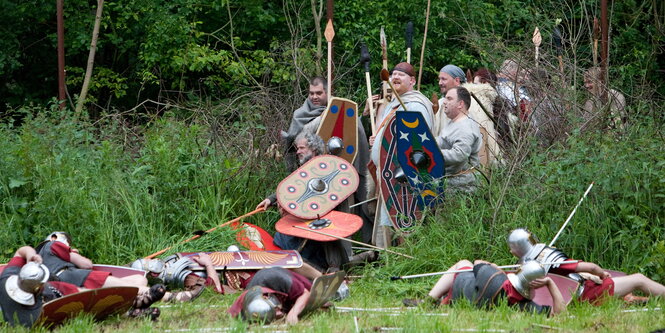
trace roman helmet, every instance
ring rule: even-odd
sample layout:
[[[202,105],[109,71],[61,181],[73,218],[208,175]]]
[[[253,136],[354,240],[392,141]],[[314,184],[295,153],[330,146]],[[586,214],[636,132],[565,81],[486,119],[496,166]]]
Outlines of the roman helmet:
[[[240,252],[240,250],[238,246],[236,245],[232,245],[228,246],[228,247],[226,251],[229,252]]]
[[[241,313],[244,319],[252,322],[269,323],[273,321],[276,316],[277,308],[282,306],[281,304],[275,295],[271,294],[264,294],[262,287],[258,286],[254,286],[247,291],[244,297],[242,309]]]
[[[5,285],[5,289],[10,298],[23,305],[30,306],[35,305],[35,295],[39,293],[42,289],[43,285],[47,282],[50,275],[48,268],[44,265],[33,262],[27,262],[21,269],[18,275],[13,275],[9,277]]]
[[[142,270],[151,274],[158,275],[164,271],[165,267],[165,263],[160,259],[148,259],[142,258],[138,259],[131,263],[130,267],[136,269]]]
[[[58,241],[63,243],[68,246],[71,246],[72,242],[72,238],[71,237],[67,232],[59,231],[55,231],[57,232],[53,232],[47,236],[45,240],[48,241]]]
[[[508,236],[507,241],[512,253],[517,257],[521,258],[527,254],[533,247],[537,242],[534,235],[530,232],[523,228],[519,228],[512,231]]]
[[[533,280],[544,277],[546,273],[542,265],[535,261],[531,260],[524,263],[516,273],[511,273],[507,274],[508,279],[515,289],[524,297],[528,299],[532,299],[531,293],[531,289],[528,284]]]

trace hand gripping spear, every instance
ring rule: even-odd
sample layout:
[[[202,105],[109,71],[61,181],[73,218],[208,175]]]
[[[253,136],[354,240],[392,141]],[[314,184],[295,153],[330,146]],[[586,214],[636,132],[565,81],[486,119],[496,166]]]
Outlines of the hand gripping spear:
[[[413,40],[413,22],[409,21],[406,26],[405,36],[406,40],[406,44],[407,50],[406,49],[407,55],[407,60],[406,62],[410,64],[411,62],[411,52]]]
[[[363,43],[361,46],[361,57],[360,62],[364,65],[365,71],[365,77],[367,89],[369,110],[370,114],[370,119],[371,125],[372,135],[376,135],[375,115],[375,111],[373,106],[371,86],[370,69],[370,57],[369,52],[367,46]]]

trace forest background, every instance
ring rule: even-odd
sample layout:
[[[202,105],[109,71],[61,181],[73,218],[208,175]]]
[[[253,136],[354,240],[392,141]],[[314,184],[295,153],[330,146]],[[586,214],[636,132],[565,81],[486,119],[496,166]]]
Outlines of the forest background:
[[[308,77],[325,73],[325,3],[320,1],[195,1],[191,0],[149,1],[123,0],[105,2],[90,89],[83,113],[73,112],[83,80],[97,6],[95,1],[65,2],[65,41],[68,97],[63,111],[58,106],[55,1],[0,1],[0,78],[0,203],[0,221],[7,235],[0,239],[0,257],[8,259],[21,244],[36,244],[54,229],[72,232],[76,247],[96,262],[124,264],[252,210],[287,175],[271,144],[279,144],[279,131],[287,128],[292,113],[305,99]],[[526,135],[507,151],[507,164],[492,171],[488,182],[476,195],[450,201],[427,217],[399,249],[418,258],[407,262],[387,255],[380,265],[355,272],[365,276],[366,295],[391,298],[422,293],[432,281],[386,285],[387,276],[438,271],[463,258],[484,258],[503,264],[512,264],[504,240],[510,229],[527,226],[548,243],[590,182],[597,184],[557,243],[570,256],[595,261],[608,268],[642,273],[661,282],[665,279],[665,170],[662,103],[665,92],[665,1],[610,1],[609,86],[626,94],[628,119],[622,131],[608,131],[602,122],[584,131],[576,115],[586,98],[581,73],[592,64],[593,18],[600,18],[599,1],[432,1],[421,89],[427,96],[438,91],[437,70],[449,62],[471,71],[483,66],[495,70],[506,57],[517,58],[525,69],[535,67],[532,34],[536,26],[542,34],[539,66],[550,74],[549,93],[568,107],[567,123],[554,143],[544,146]],[[361,43],[367,43],[372,57],[371,70],[374,93],[379,91],[380,54],[379,29],[383,26],[388,37],[388,58],[391,65],[406,59],[404,28],[409,20],[415,24],[412,62],[419,63],[425,20],[426,1],[337,1],[334,13],[334,94],[362,103],[366,98],[363,67],[358,63]],[[220,250],[235,242],[233,231],[222,228],[199,240],[173,250]],[[246,220],[272,231],[279,214],[271,210]],[[562,73],[551,36],[555,25],[563,32]]]

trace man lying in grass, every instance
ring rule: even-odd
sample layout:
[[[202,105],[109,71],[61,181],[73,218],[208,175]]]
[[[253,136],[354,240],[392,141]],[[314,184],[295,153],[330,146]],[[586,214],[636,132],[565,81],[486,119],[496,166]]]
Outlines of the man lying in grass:
[[[257,272],[247,286],[247,290],[241,294],[228,311],[234,318],[240,314],[246,320],[267,323],[280,318],[286,314],[286,322],[290,324],[296,324],[309,299],[312,283],[302,275],[282,268],[274,267],[261,270]]]
[[[648,278],[640,273],[633,274],[625,276],[613,277],[598,265],[591,262],[580,261],[575,263],[544,265],[546,272],[570,277],[580,283],[580,287],[576,293],[579,299],[597,305],[603,302],[606,296],[622,297],[628,301],[645,301],[647,299],[631,295],[633,291],[638,290],[649,296],[665,296],[665,286]],[[520,259],[520,263],[529,260],[553,262],[558,262],[570,260],[567,255],[560,250],[535,241],[535,236],[525,229],[520,228],[512,231],[507,239],[511,254]]]
[[[517,306],[520,310],[554,315],[564,311],[566,306],[559,290],[551,279],[546,277],[544,267],[535,261],[530,261],[522,265],[518,272],[506,274],[494,264],[477,259],[473,264],[467,260],[462,260],[449,268],[450,274],[444,274],[437,282],[428,294],[431,302],[437,304],[450,304],[459,299],[466,299],[479,308],[489,308],[498,303],[502,299],[506,299],[509,306]],[[533,300],[533,289],[546,286],[553,299],[553,307],[536,304]],[[421,300],[404,300],[405,305],[411,306],[424,302]],[[467,272],[452,273],[452,271],[465,270],[466,268]]]
[[[43,263],[43,258],[31,247],[25,246],[19,248],[0,275],[0,307],[3,318],[11,326],[17,326],[32,327],[41,314],[43,305],[48,302],[61,297],[87,290],[70,283],[59,281],[51,275],[50,271]],[[160,315],[159,308],[148,307],[152,304],[147,304],[144,308],[132,308],[127,315],[131,317],[148,317],[154,320]]]

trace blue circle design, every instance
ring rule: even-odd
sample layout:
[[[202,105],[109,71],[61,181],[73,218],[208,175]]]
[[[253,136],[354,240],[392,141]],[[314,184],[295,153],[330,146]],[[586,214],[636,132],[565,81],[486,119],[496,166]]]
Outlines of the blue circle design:
[[[349,154],[353,154],[355,150],[354,146],[352,145],[348,145],[346,148],[346,152]]]
[[[355,112],[352,108],[348,108],[346,111],[347,117],[353,117],[355,116]]]
[[[336,114],[337,113],[339,109],[338,106],[334,105],[332,107],[331,105],[330,112],[334,114]]]

